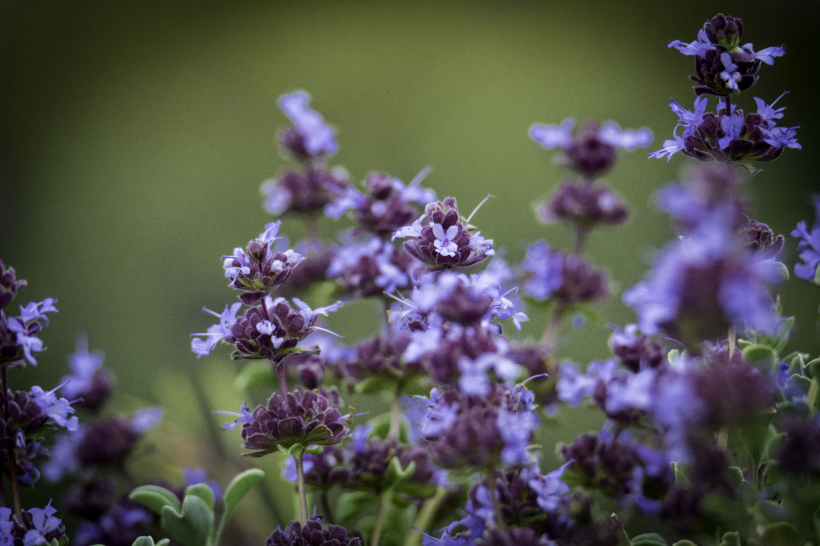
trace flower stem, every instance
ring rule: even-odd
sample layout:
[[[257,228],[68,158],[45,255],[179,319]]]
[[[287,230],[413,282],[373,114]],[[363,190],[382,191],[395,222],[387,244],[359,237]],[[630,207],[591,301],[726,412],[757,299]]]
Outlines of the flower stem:
[[[736,332],[734,327],[730,327],[728,333],[728,353],[729,359],[731,362],[736,346]]]
[[[399,436],[401,416],[401,385],[397,384],[394,394],[391,410],[391,416],[388,440],[398,440]]]
[[[447,488],[439,486],[436,491],[435,495],[425,501],[415,521],[414,527],[424,533],[431,525],[441,504],[447,496]],[[420,546],[422,539],[422,533],[411,533],[408,536],[403,546]]]
[[[281,395],[286,402],[287,399],[288,391],[286,375],[285,364],[283,359],[281,362],[275,363],[277,370],[280,386]]]
[[[300,453],[295,457],[297,474],[297,482],[299,499],[300,515],[300,522],[303,527],[306,525],[308,518],[308,512],[305,488],[304,469],[303,461],[304,453]]]
[[[496,493],[495,482],[495,470],[487,473],[485,478],[486,482],[486,488],[492,504],[497,526],[501,531],[506,530],[506,525]]]
[[[9,477],[10,483],[14,514],[22,520],[22,514],[19,497],[16,470],[16,455],[13,443],[10,443],[7,449]],[[9,406],[8,395],[11,391],[8,389],[7,370],[7,365],[0,367],[0,375],[2,379],[3,395],[3,407],[4,417],[8,420],[9,412]]]
[[[387,510],[389,502],[388,493],[385,492],[380,495],[379,503],[376,516],[373,532],[369,546],[378,546],[381,533],[387,513]]]

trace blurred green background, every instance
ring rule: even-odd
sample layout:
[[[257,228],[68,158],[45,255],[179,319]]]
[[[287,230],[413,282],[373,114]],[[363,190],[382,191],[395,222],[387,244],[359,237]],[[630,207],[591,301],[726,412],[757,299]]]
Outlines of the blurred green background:
[[[228,453],[235,467],[251,465],[237,457],[238,434],[218,434],[210,409],[236,409],[243,398],[231,385],[237,368],[222,349],[199,361],[191,351],[189,333],[202,331],[213,322],[200,308],[220,309],[235,297],[224,279],[219,257],[259,233],[270,219],[262,210],[258,186],[286,166],[275,145],[276,132],[286,120],[275,104],[280,93],[308,89],[318,110],[337,128],[341,150],[331,163],[347,167],[356,182],[373,170],[384,170],[407,181],[428,164],[434,168],[426,183],[470,211],[488,192],[495,196],[473,220],[516,264],[523,256],[524,243],[543,237],[558,248],[570,245],[570,232],[536,223],[531,203],[549,193],[566,173],[526,135],[532,122],[557,123],[569,115],[581,121],[613,119],[630,129],[648,125],[655,133],[654,150],[670,135],[676,119],[667,106],[670,96],[691,109],[693,60],[665,47],[671,39],[692,41],[705,20],[719,11],[744,19],[745,41],[760,48],[787,43],[787,55],[762,69],[759,85],[739,99],[741,107],[754,108],[753,95],[770,102],[787,89],[785,125],[798,125],[802,151],[789,150],[747,184],[755,217],[785,236],[800,219],[813,219],[808,195],[820,189],[812,158],[817,158],[819,110],[816,95],[820,2],[533,2],[508,0],[491,2],[109,2],[5,1],[0,6],[0,257],[30,283],[16,304],[56,296],[60,310],[42,336],[48,348],[37,367],[15,375],[20,384],[53,385],[64,373],[77,331],[87,331],[92,349],[102,349],[119,382],[117,407],[126,412],[146,404],[160,404],[167,410],[150,463],[177,477],[180,464],[207,465]],[[605,322],[568,335],[559,356],[581,363],[608,356],[606,321],[625,325],[635,317],[620,301],[620,293],[643,277],[650,255],[674,236],[667,220],[651,205],[653,191],[676,178],[689,159],[678,154],[670,163],[650,159],[642,151],[624,155],[606,179],[631,205],[633,217],[625,227],[593,234],[588,247],[593,262],[608,269],[618,291],[602,309]],[[785,312],[799,317],[791,348],[820,353],[817,324],[820,290],[794,279],[779,288]],[[341,311],[330,324],[351,342],[371,334],[379,321],[360,307]],[[540,338],[545,321],[535,313],[521,337]],[[601,423],[582,419],[555,436],[563,437]],[[294,241],[304,233],[298,220],[285,221],[283,229]],[[791,267],[795,261],[794,242],[789,236],[781,259]],[[225,481],[234,466],[211,470]],[[322,236],[332,237],[334,224],[321,224]]]

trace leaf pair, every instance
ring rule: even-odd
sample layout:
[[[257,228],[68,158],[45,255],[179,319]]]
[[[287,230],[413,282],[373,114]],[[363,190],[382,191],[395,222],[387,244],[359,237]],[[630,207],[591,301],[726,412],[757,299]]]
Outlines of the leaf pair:
[[[218,546],[221,535],[227,522],[233,514],[241,501],[264,475],[260,469],[250,469],[236,476],[227,487],[223,499],[223,510],[218,526],[214,529],[215,516],[214,512],[215,500],[213,490],[205,484],[191,485],[186,489],[184,499],[181,503],[175,494],[162,487],[151,485],[138,487],[130,494],[129,498],[160,515],[163,529],[184,546]],[[149,537],[140,537],[132,546],[154,546],[153,538]],[[166,546],[169,540],[164,539],[155,546]]]

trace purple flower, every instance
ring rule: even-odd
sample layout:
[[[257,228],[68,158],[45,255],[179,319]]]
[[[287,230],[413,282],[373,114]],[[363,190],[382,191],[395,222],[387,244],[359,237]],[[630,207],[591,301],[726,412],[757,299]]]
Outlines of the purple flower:
[[[706,52],[714,50],[716,46],[712,44],[705,30],[701,29],[698,33],[697,40],[687,44],[678,40],[671,41],[668,45],[668,47],[677,49],[685,55],[703,57],[705,57]]]
[[[521,265],[522,269],[530,274],[530,278],[525,282],[524,287],[527,294],[537,299],[548,299],[552,293],[561,287],[563,282],[563,269],[564,257],[562,253],[555,251],[550,251],[548,244],[544,241],[540,241],[528,247],[526,256]]]
[[[498,377],[511,386],[524,370],[520,365],[497,353],[484,353],[474,360],[466,356],[461,357],[458,364],[462,374],[459,380],[459,388],[463,394],[476,396],[486,396],[490,390],[487,372],[492,369]]]
[[[725,84],[726,88],[738,93],[738,83],[742,78],[741,74],[737,71],[737,65],[733,64],[730,55],[725,52],[720,54],[721,61],[724,67],[724,70],[720,72],[720,77],[726,82]]]
[[[527,450],[539,421],[535,414],[529,411],[512,412],[501,408],[496,423],[504,442],[504,446],[501,453],[501,460],[506,466],[523,465],[528,465],[534,462],[534,455]]]
[[[556,158],[557,162],[589,177],[594,177],[611,167],[616,158],[616,149],[620,148],[631,151],[638,147],[648,146],[652,139],[652,132],[645,128],[634,130],[622,130],[616,122],[608,121],[600,125],[593,123],[587,124],[573,137],[574,120],[567,118],[558,126],[535,124],[530,128],[529,134],[532,139],[546,149],[560,148],[563,152]]]
[[[226,423],[222,425],[222,429],[227,430],[231,430],[235,429],[237,425],[242,425],[246,423],[253,423],[253,415],[247,409],[247,405],[244,401],[239,411],[242,413],[237,413],[225,411],[213,411],[213,413],[235,415],[239,417],[233,423]]]
[[[218,342],[231,335],[231,329],[236,322],[236,314],[241,306],[241,301],[228,306],[226,305],[225,309],[221,315],[218,314],[205,308],[202,309],[211,314],[220,318],[220,323],[209,327],[206,333],[190,334],[193,336],[206,336],[205,340],[196,338],[191,341],[192,350],[196,353],[198,358],[207,355],[214,349]]]
[[[31,522],[33,529],[28,530],[25,535],[23,541],[23,546],[37,546],[48,543],[53,536],[53,532],[59,529],[61,525],[61,519],[54,517],[56,509],[51,506],[51,500],[44,509],[34,508],[27,510],[31,517]]]
[[[557,385],[558,395],[560,399],[574,406],[580,405],[581,398],[592,395],[599,383],[608,383],[613,376],[618,363],[613,358],[605,361],[594,361],[589,364],[586,375],[581,375],[575,366],[569,363],[561,363],[559,377]]]
[[[418,278],[427,273],[438,270],[455,267],[467,267],[478,263],[495,254],[492,240],[488,240],[481,236],[479,231],[472,232],[475,228],[468,223],[485,199],[467,219],[460,217],[455,198],[447,198],[443,202],[428,203],[425,213],[413,225],[401,228],[393,234],[393,239],[411,237],[419,239],[403,243],[407,251],[414,257],[427,265],[413,270],[414,277]],[[421,224],[425,218],[430,219],[426,226]]]
[[[794,272],[797,277],[814,283],[820,285],[820,193],[813,196],[817,219],[814,228],[809,232],[805,221],[799,222],[795,230],[791,232],[792,237],[798,239],[797,249],[799,252],[799,257],[804,263],[795,264],[794,268]]]
[[[637,311],[641,330],[649,335],[664,330],[691,349],[697,350],[703,340],[722,336],[730,326],[764,328],[771,326],[774,312],[767,285],[778,278],[772,264],[746,252],[727,223],[727,219],[718,212],[705,218],[693,231],[690,237],[672,243],[658,257],[648,278],[624,293],[623,301]]]
[[[64,398],[57,398],[55,391],[64,385],[60,385],[52,390],[47,392],[38,386],[33,386],[29,394],[33,397],[34,400],[42,409],[54,423],[64,427],[71,432],[76,432],[79,428],[79,422],[78,417],[74,416],[69,418],[68,415],[76,412],[71,406],[71,402]]]
[[[243,302],[249,305],[260,299],[285,282],[295,267],[305,260],[304,256],[290,249],[283,251],[276,250],[276,243],[280,238],[276,236],[281,225],[281,221],[266,224],[266,230],[256,239],[249,242],[247,246],[247,254],[242,248],[236,248],[232,255],[223,256],[224,261],[225,277],[231,279],[229,286],[244,292],[240,297]]]
[[[779,57],[785,55],[785,46],[777,47],[772,47],[766,48],[754,53],[752,44],[748,43],[743,46],[744,50],[752,54],[758,60],[768,65],[773,65],[775,57]]]
[[[55,306],[56,300],[52,298],[47,298],[41,302],[32,302],[24,307],[20,306],[21,316],[6,318],[4,312],[0,309],[0,358],[12,362],[25,358],[32,365],[37,365],[34,355],[43,351],[44,345],[37,335],[43,326],[48,324],[49,320],[45,313],[58,312]]]
[[[337,219],[347,211],[352,210],[352,217],[362,229],[383,236],[388,235],[411,222],[418,213],[411,203],[426,205],[436,199],[435,194],[432,190],[420,187],[420,183],[431,170],[427,168],[421,171],[407,186],[400,180],[385,173],[371,173],[364,183],[367,193],[363,194],[349,185],[340,198],[325,207],[325,215]]]
[[[553,194],[547,203],[543,203],[536,208],[536,212],[541,220],[546,223],[551,223],[561,220],[572,223],[578,231],[585,232],[600,224],[616,225],[624,223],[629,215],[628,209],[610,189],[606,184],[593,182],[583,179],[577,183],[563,182]]]
[[[304,214],[310,214],[319,212],[345,192],[348,185],[348,176],[344,169],[336,168],[329,170],[315,160],[305,167],[303,172],[287,171],[277,179],[270,179],[263,182],[260,187],[260,193],[266,198],[263,207],[269,213],[275,215],[281,215],[289,211]]]
[[[7,268],[4,263],[0,259],[0,310],[10,304],[21,289],[27,285],[26,280],[17,280],[14,268]]]
[[[439,395],[438,389],[432,388],[429,398],[417,395],[413,398],[420,400],[426,410],[419,423],[421,436],[427,439],[436,439],[443,435],[446,430],[450,427],[457,417],[460,404],[456,403],[451,406]]]
[[[544,475],[533,478],[529,480],[528,485],[537,494],[537,505],[547,512],[552,512],[559,508],[565,496],[569,493],[570,489],[568,485],[561,480],[564,470],[575,461],[570,460],[559,468]]]
[[[327,270],[327,276],[335,278],[350,293],[366,298],[393,292],[398,288],[403,288],[411,284],[411,278],[406,271],[418,263],[406,253],[397,251],[391,243],[374,236],[368,240],[344,246],[337,251]]]
[[[725,149],[736,139],[740,136],[741,131],[745,125],[745,119],[741,113],[736,112],[729,116],[724,116],[720,118],[720,126],[725,135],[724,137],[718,139],[718,143],[721,149]]]
[[[313,155],[324,153],[331,155],[337,153],[338,149],[333,128],[326,124],[320,114],[308,107],[310,97],[308,93],[303,90],[280,96],[278,102],[282,110],[294,124],[296,130],[302,138],[304,147],[308,154]]]

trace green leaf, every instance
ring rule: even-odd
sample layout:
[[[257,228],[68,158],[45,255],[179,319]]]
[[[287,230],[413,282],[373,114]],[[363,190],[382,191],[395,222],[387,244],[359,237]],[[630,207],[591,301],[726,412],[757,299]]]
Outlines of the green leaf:
[[[795,527],[786,522],[777,522],[766,526],[761,534],[768,546],[795,546],[804,544],[802,537]]]
[[[234,387],[238,390],[243,391],[254,388],[279,387],[278,375],[273,372],[270,364],[266,361],[255,361],[247,364],[241,372],[237,376],[234,383]]]
[[[394,383],[385,381],[381,375],[376,376],[371,376],[356,384],[355,389],[358,394],[369,394],[383,391],[387,391],[391,392],[395,390]]]
[[[723,535],[722,540],[719,546],[741,546],[741,543],[739,535],[737,532],[728,532]]]
[[[747,347],[741,351],[743,359],[753,365],[765,374],[772,375],[779,371],[779,361],[776,354],[773,349],[767,346],[758,344]]]
[[[213,490],[204,483],[192,485],[186,488],[185,496],[194,495],[204,500],[209,509],[213,511],[215,502]]]
[[[249,469],[235,476],[226,489],[223,498],[224,511],[221,519],[226,522],[233,514],[239,504],[256,484],[264,475],[264,471],[257,469]]]
[[[675,484],[685,487],[691,485],[691,481],[689,475],[689,470],[687,466],[681,463],[677,462],[672,462],[671,466],[674,472],[675,480]]]
[[[136,539],[132,545],[133,546],[166,546],[170,543],[170,539],[163,539],[156,543],[154,542],[153,537],[149,536],[144,536]]]
[[[630,542],[631,546],[668,546],[668,542],[660,535],[656,533],[649,533],[647,534],[643,534],[633,537]]]
[[[180,507],[180,502],[176,495],[165,488],[153,485],[147,485],[134,488],[128,498],[142,505],[160,515],[164,507],[169,506],[179,513]]]
[[[687,540],[682,540],[673,544],[673,546],[697,546],[696,544],[691,541]]]
[[[740,428],[739,435],[744,444],[752,457],[754,469],[756,468],[763,462],[762,457],[767,443],[770,423],[776,412],[772,409],[758,414],[750,419]]]
[[[213,528],[214,514],[208,507],[204,500],[197,496],[191,495],[185,498],[182,505],[182,514],[177,512],[169,506],[163,507],[161,521],[163,529],[170,533],[174,538],[185,546],[207,546]]]
[[[385,413],[368,420],[368,424],[372,426],[370,437],[377,437],[384,440],[388,437],[389,433],[391,417],[390,413]],[[404,418],[400,418],[399,435],[399,443],[407,443],[409,442],[407,430],[407,424]]]
[[[336,518],[344,525],[350,524],[352,520],[361,514],[367,509],[376,505],[378,501],[378,497],[372,493],[364,492],[345,492],[340,495],[337,504]]]
[[[820,358],[816,358],[804,364],[804,367],[811,378],[820,380]]]
[[[744,481],[744,477],[743,470],[736,466],[728,467],[727,477],[731,485],[738,487]]]
[[[781,262],[774,261],[772,265],[777,274],[786,282],[789,278],[789,272],[787,266]]]

